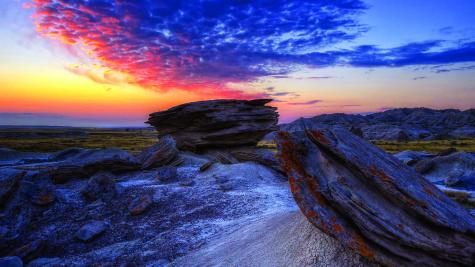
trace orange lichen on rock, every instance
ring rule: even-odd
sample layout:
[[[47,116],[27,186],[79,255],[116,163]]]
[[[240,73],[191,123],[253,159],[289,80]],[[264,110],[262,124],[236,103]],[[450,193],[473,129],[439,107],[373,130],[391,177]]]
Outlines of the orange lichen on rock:
[[[329,139],[320,131],[308,131],[308,132],[312,138],[322,144],[326,145],[330,145],[331,143]]]
[[[365,242],[362,237],[354,233],[351,234],[351,235],[353,243],[352,244],[353,248],[358,251],[361,255],[367,258],[372,259],[374,258],[374,252],[370,250],[368,246]]]
[[[280,152],[278,155],[281,161],[283,166],[283,170],[289,175],[292,171],[296,171],[299,175],[305,176],[306,174],[305,168],[303,166],[300,162],[299,155],[304,149],[293,143],[290,139],[290,135],[286,132],[280,131],[278,134],[282,141],[281,143],[282,149],[281,147]]]
[[[332,227],[335,233],[337,234],[343,232],[343,228],[342,226],[338,224],[337,219],[334,215],[331,219],[332,223]]]

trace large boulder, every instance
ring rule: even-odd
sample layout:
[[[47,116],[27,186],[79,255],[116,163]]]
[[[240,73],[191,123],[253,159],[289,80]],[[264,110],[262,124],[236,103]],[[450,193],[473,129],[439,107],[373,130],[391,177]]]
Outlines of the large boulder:
[[[208,148],[227,147],[232,147],[250,145],[256,145],[266,134],[277,129],[278,114],[275,107],[266,106],[272,99],[259,99],[255,100],[214,100],[189,103],[177,106],[161,112],[151,113],[147,123],[153,126],[157,129],[159,137],[170,135],[174,137],[178,148],[182,150],[199,150]]]
[[[279,154],[283,168],[289,178],[290,187],[296,201],[303,213],[313,225],[363,256],[389,266],[475,266],[475,219],[466,209],[452,200],[413,169],[384,151],[345,130],[336,128],[319,131],[312,131],[289,133],[280,131],[278,141]]]

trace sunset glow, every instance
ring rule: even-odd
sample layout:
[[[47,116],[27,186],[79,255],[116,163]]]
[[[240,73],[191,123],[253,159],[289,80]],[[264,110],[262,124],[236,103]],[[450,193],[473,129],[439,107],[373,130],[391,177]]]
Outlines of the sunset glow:
[[[431,2],[430,13],[427,1],[398,1],[390,4],[379,1],[342,0],[332,1],[162,1],[82,1],[50,0],[18,1],[0,0],[3,8],[0,12],[0,33],[2,44],[0,55],[0,124],[15,124],[15,118],[29,116],[16,122],[23,124],[49,123],[47,119],[34,121],[36,117],[61,116],[51,124],[109,126],[142,126],[149,113],[190,101],[225,98],[274,98],[283,122],[301,117],[333,112],[364,113],[395,107],[471,108],[475,102],[475,29],[473,25],[474,2],[469,0],[449,1],[440,0]]]

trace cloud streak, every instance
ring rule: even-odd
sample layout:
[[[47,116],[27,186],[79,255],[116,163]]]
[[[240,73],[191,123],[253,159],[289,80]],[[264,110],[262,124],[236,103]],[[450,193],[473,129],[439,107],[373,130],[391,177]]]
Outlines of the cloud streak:
[[[316,99],[318,100],[313,100],[302,102],[293,102],[287,104],[291,105],[312,105],[322,102],[322,100],[320,100]]]

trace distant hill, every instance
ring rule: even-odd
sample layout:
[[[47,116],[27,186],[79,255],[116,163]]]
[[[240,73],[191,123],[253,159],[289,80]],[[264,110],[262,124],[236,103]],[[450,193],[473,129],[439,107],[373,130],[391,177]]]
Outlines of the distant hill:
[[[442,139],[466,137],[475,137],[475,109],[471,109],[463,111],[452,109],[438,110],[426,108],[399,108],[366,115],[345,114],[341,113],[319,115],[311,118],[301,118],[289,123],[280,125],[280,129],[286,131],[297,131],[305,129],[318,129],[328,127],[344,127],[361,136],[369,140],[397,140]],[[272,134],[266,138],[274,138]]]

